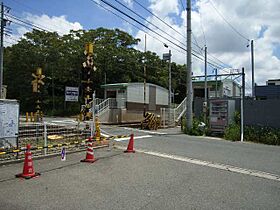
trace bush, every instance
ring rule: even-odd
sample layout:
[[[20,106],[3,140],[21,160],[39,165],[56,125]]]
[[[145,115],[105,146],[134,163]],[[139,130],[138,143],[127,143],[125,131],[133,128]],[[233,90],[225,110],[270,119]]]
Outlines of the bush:
[[[268,127],[258,126],[244,126],[244,141],[249,141],[259,143],[274,145],[280,145],[280,129]],[[225,131],[224,138],[228,140],[237,141],[241,140],[240,139],[240,127],[239,125],[234,123],[227,127]]]
[[[191,129],[187,129],[186,123],[186,119],[184,117],[182,120],[181,128],[184,133],[189,135],[200,136],[204,134],[205,134],[205,129],[202,129],[199,125],[201,121],[199,119],[195,118],[193,120],[193,127]]]
[[[245,141],[249,141],[267,144],[274,145],[280,145],[280,129],[268,127],[256,126],[245,126],[244,131],[244,139]]]
[[[239,141],[240,139],[240,127],[239,125],[234,123],[234,124],[229,125],[225,130],[224,137],[225,139],[235,141]]]

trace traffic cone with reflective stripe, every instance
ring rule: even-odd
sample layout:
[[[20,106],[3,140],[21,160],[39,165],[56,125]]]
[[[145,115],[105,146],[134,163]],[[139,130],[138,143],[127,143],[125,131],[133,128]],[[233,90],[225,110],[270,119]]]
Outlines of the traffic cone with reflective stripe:
[[[133,147],[134,143],[134,136],[133,132],[130,136],[130,138],[128,146],[126,151],[123,152],[127,153],[135,153],[135,151]]]
[[[31,147],[30,144],[28,144],[26,149],[25,156],[23,171],[23,173],[19,174],[16,175],[17,178],[23,178],[28,179],[39,176],[41,174],[36,172],[35,173],[34,169],[32,157],[31,150],[30,152]]]
[[[96,161],[97,159],[94,158],[93,147],[92,140],[91,136],[88,140],[88,144],[87,149],[86,158],[82,160],[81,161],[81,162],[85,162],[92,163]]]

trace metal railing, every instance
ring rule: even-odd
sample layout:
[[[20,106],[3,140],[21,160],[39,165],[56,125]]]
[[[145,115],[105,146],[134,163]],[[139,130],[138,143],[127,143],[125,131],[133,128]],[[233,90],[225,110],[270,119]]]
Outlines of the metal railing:
[[[43,123],[28,123],[20,122],[19,129],[19,134],[17,140],[18,149],[22,152],[11,152],[9,151],[16,148],[4,148],[0,149],[0,162],[13,159],[23,158],[24,152],[20,149],[26,147],[27,144],[30,144],[32,148],[35,148],[32,152],[34,156],[46,155],[60,152],[62,146],[66,146],[68,151],[79,150],[85,148],[85,140],[90,137],[91,131],[89,127],[83,125],[83,126],[73,120],[70,124],[41,122]]]
[[[180,120],[180,119],[184,114],[186,111],[186,97],[177,107],[173,109],[171,108],[161,108],[161,124],[163,127],[168,126],[176,126],[176,125]]]
[[[180,119],[184,114],[186,111],[186,99],[188,98],[184,98],[184,99],[174,110],[175,115],[175,119],[176,121],[180,120]]]
[[[96,111],[99,116],[106,112],[110,109],[117,108],[125,108],[125,98],[115,99],[117,98],[109,98],[104,100],[98,99],[96,102],[95,107]]]

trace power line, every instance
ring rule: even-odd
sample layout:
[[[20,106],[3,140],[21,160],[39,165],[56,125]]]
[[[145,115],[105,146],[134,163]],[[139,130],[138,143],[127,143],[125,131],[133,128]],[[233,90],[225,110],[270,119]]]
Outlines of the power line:
[[[51,33],[53,32],[46,29],[40,27],[32,23],[30,23],[26,21],[22,20],[19,18],[13,15],[7,15],[9,14],[5,15],[17,21],[29,26],[33,28],[37,28],[35,29],[44,31],[48,32],[52,32]]]
[[[151,22],[147,20],[147,19],[140,15],[136,12],[125,5],[118,0],[115,0],[116,2],[131,12],[140,18],[153,26],[157,29],[159,30],[171,38],[175,40],[179,43],[185,46],[185,44],[179,40],[175,38],[173,37],[175,36],[172,36],[165,31],[160,28]]]
[[[193,37],[196,43],[196,47],[197,46],[199,50],[201,55],[203,55],[202,49],[198,44],[197,40],[193,32],[192,33]]]
[[[13,43],[9,41],[5,40],[2,41],[4,42],[12,45],[16,44],[16,42]]]
[[[115,6],[104,0],[101,0],[102,2],[108,6],[109,6],[120,13],[137,23],[147,29],[151,31],[160,37],[166,40],[175,46],[185,51],[186,51],[186,49],[179,45],[175,43],[169,39],[165,37],[164,37],[160,34],[154,30],[145,25],[131,16],[126,13],[122,11],[118,8]],[[224,67],[218,66],[212,63],[207,61],[208,64],[214,67],[218,68],[222,68]],[[203,62],[203,58],[199,57],[197,54],[193,53],[191,54]],[[91,2],[95,2],[96,3],[94,0],[90,0]]]
[[[231,66],[225,63],[219,59],[208,52],[207,51],[207,55],[208,55],[214,59],[218,60],[218,61],[226,67],[231,67]]]
[[[179,34],[184,38],[186,39],[186,38],[183,34],[179,32],[163,20],[152,12],[145,7],[136,0],[132,0],[141,7],[148,12],[153,16],[155,17],[163,23],[175,31]],[[192,42],[192,44],[193,44],[201,51],[202,47],[200,46],[199,45],[195,37],[194,38],[194,39],[196,43]],[[222,63],[223,65],[228,66],[230,66],[226,64],[213,56],[212,57]],[[185,9],[183,5],[183,4],[182,0],[181,0],[181,4],[183,9]],[[205,44],[206,42],[206,37],[205,39],[204,29],[203,32],[204,36]],[[203,54],[202,52],[198,53],[197,51],[198,54]],[[218,64],[221,67],[219,68],[223,68],[222,66]],[[184,44],[183,44],[184,46],[186,45]],[[214,62],[213,59],[212,62]],[[211,60],[210,58],[209,60]],[[217,65],[217,62],[216,63]]]
[[[239,32],[230,22],[226,20],[226,19],[222,14],[216,7],[212,1],[213,0],[209,0],[212,6],[218,14],[230,27],[234,31],[241,37],[247,41],[251,41],[250,40]]]
[[[204,42],[205,46],[206,44],[206,38],[203,26],[202,22],[202,18],[201,13],[199,10],[200,20],[200,26],[203,34]]]
[[[92,1],[92,2],[101,7],[105,10],[112,13],[113,14],[117,17],[121,19],[134,27],[147,34],[151,37],[157,40],[163,44],[164,44],[166,43],[156,37],[152,35],[148,32],[143,29],[142,29],[138,26],[132,23],[116,13],[111,10],[107,8],[101,4],[95,1]],[[185,53],[171,46],[170,47],[180,53],[184,54]]]
[[[14,2],[22,6],[23,7],[28,8],[26,9],[32,10],[43,14],[45,13],[39,10],[24,4],[21,2],[15,0],[11,0]]]
[[[164,21],[159,17],[152,12],[148,9],[145,7],[140,3],[136,0],[131,0],[133,1],[141,7],[146,11],[151,14],[151,15],[155,17],[160,21],[172,29],[183,37],[186,38],[186,36],[181,33],[177,30],[175,29],[169,24]]]
[[[14,2],[22,6],[23,7],[27,8],[28,10],[36,12],[42,14],[47,14],[41,10],[39,10],[35,8],[25,4],[16,0],[11,0]],[[67,22],[64,23],[70,26],[72,26],[71,23]],[[20,11],[16,9],[13,9],[13,11],[17,11],[20,15]],[[41,25],[37,24],[38,25],[40,26]],[[44,27],[46,26],[41,26],[43,27]],[[54,25],[53,23],[52,25]],[[58,26],[57,24],[56,26]]]
[[[185,10],[185,8],[182,0],[180,0],[181,5],[183,10]]]

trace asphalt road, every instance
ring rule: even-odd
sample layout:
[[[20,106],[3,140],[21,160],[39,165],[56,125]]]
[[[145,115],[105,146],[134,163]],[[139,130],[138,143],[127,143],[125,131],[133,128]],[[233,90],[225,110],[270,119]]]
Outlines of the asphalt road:
[[[228,171],[152,155],[137,152],[133,154],[124,154],[121,149],[100,149],[95,152],[95,156],[100,159],[92,165],[78,162],[85,157],[84,153],[67,154],[67,161],[61,162],[59,157],[39,160],[34,160],[35,170],[43,174],[38,178],[27,180],[15,179],[14,175],[22,171],[22,164],[14,164],[0,167],[0,184],[2,192],[0,196],[0,209],[280,209],[279,197],[280,193],[280,181],[276,181]],[[224,164],[228,164],[246,169],[252,169],[280,175],[280,147],[271,146],[249,143],[238,143],[200,137],[191,137],[181,134],[178,129],[160,130],[156,133],[150,133],[116,127],[102,126],[102,130],[108,134],[127,134],[134,133],[135,137],[144,136],[144,138],[135,138],[135,150],[142,149],[193,158]],[[116,142],[117,145],[127,145],[127,140]]]

